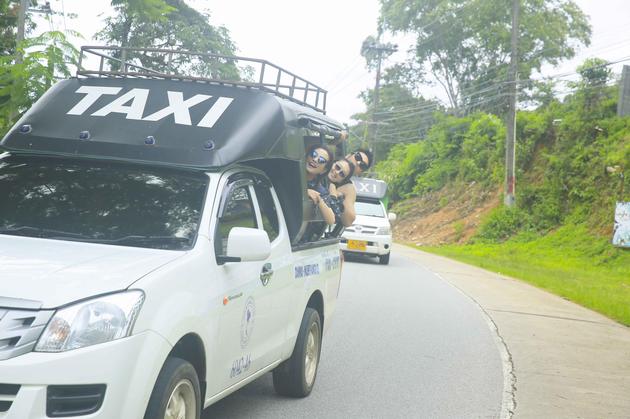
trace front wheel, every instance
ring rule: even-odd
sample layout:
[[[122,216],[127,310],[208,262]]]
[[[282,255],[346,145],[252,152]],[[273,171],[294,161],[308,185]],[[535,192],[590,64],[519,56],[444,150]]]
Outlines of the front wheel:
[[[390,253],[386,253],[388,254],[378,256],[379,262],[379,264],[386,265],[389,263],[390,255]]]
[[[309,395],[314,385],[318,367],[320,356],[322,336],[322,330],[320,317],[317,311],[307,306],[304,314],[293,353],[291,357],[276,368],[273,372],[273,382],[275,391],[280,395],[292,397],[305,397]]]
[[[167,359],[159,375],[150,398],[146,413],[143,419],[199,419],[201,402],[199,380],[196,372],[193,366],[188,362],[182,359],[173,357]]]

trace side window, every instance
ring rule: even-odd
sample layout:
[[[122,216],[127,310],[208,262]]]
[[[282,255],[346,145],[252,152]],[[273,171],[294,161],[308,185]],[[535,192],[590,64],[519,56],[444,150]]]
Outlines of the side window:
[[[254,188],[260,209],[263,227],[272,242],[279,236],[279,222],[276,207],[270,189],[263,185],[256,185]]]
[[[250,193],[249,185],[243,185],[234,189],[228,197],[222,213],[219,218],[217,227],[215,231],[215,250],[217,255],[225,255],[227,251],[227,241],[230,230],[234,227],[241,227],[258,228],[254,208]]]

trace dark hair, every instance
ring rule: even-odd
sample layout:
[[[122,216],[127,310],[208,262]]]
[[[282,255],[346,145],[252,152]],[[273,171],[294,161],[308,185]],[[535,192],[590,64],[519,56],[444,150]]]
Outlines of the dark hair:
[[[316,144],[309,146],[306,151],[305,156],[308,157],[314,150],[321,149],[325,150],[328,154],[328,160],[325,166],[325,170],[326,169],[324,173],[327,173],[330,169],[332,167],[334,154],[333,153],[330,148],[325,145],[321,144]]]
[[[368,149],[364,148],[360,148],[355,151],[355,153],[360,152],[364,153],[367,157],[369,161],[370,162],[365,164],[367,164],[367,168],[365,169],[369,169],[372,166],[373,162],[373,153]]]
[[[349,168],[348,172],[344,178],[338,183],[340,184],[344,183],[347,181],[353,176],[355,167],[354,166],[351,161],[345,158],[341,159],[339,159],[334,162],[344,161],[347,163]]]

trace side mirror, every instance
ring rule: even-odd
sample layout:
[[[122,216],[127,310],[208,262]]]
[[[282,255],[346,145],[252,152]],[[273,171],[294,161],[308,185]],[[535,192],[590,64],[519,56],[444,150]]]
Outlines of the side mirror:
[[[397,217],[395,213],[391,212],[389,213],[388,214],[388,218],[390,222],[395,222]]]
[[[254,228],[234,227],[229,232],[227,243],[227,261],[261,261],[266,259],[270,256],[271,250],[271,244],[267,233],[263,230]]]

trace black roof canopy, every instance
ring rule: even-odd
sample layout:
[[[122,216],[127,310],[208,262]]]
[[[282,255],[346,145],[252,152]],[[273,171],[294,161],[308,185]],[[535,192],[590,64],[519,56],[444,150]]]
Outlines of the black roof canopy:
[[[117,159],[186,166],[208,169],[225,166],[237,162],[271,157],[301,159],[304,145],[291,143],[285,133],[286,127],[317,123],[334,130],[342,127],[319,112],[253,88],[212,84],[199,81],[187,81],[129,78],[74,78],[60,82],[51,89],[28,111],[2,141],[1,145],[10,151]]]
[[[334,137],[340,134],[342,126],[325,115],[326,91],[302,78],[264,60],[181,51],[114,47],[82,47],[82,54],[96,56],[100,61],[97,69],[88,69],[83,60],[78,64],[77,77],[61,81],[44,94],[5,137],[0,144],[3,148],[16,152],[113,159],[211,169],[236,163],[267,158],[303,159],[304,145],[295,133],[288,133],[292,127],[319,131],[321,135]],[[151,69],[138,65],[137,54],[183,55],[189,60],[243,62],[249,66],[259,65],[257,81],[228,80],[200,74]],[[133,60],[116,57],[137,56]]]

